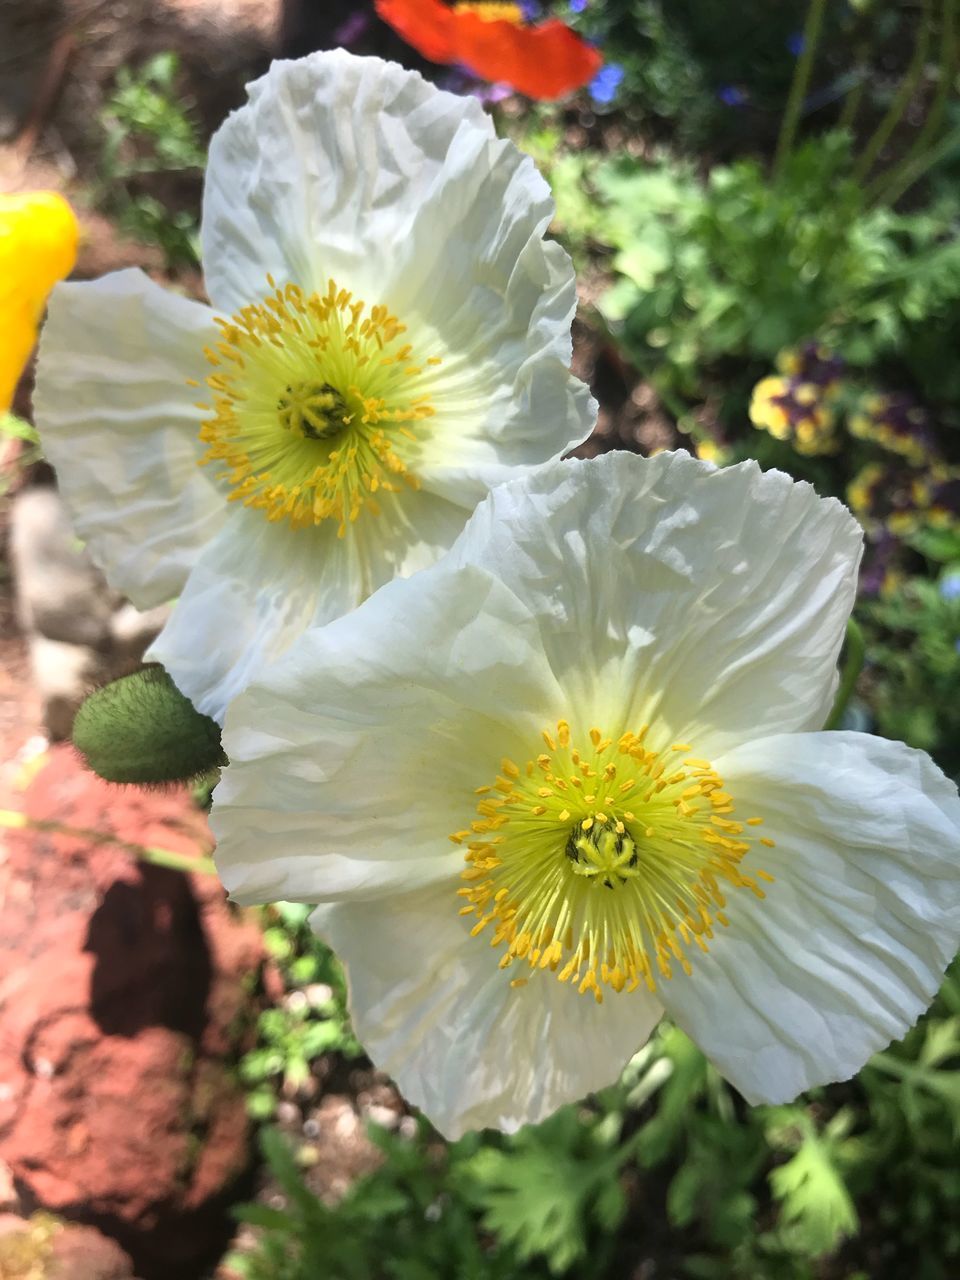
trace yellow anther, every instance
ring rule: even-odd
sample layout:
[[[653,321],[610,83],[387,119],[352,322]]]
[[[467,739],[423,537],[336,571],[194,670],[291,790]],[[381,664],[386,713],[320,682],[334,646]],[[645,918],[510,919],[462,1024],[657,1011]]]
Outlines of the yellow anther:
[[[652,991],[675,972],[691,970],[691,953],[705,952],[716,928],[726,926],[725,890],[745,889],[762,899],[759,882],[771,878],[755,868],[744,874],[755,822],[730,818],[735,805],[709,761],[688,759],[678,771],[675,753],[691,751],[686,743],[642,745],[650,727],[619,737],[620,762],[615,770],[599,758],[614,743],[595,725],[578,744],[568,721],[562,719],[542,736],[551,754],[534,754],[521,765],[504,758],[497,781],[477,790],[477,818],[471,828],[485,838],[468,844],[460,900],[472,907],[475,932],[488,928],[491,947],[504,949],[500,965],[520,964],[549,974],[598,1000],[606,990],[629,993],[642,985]]]
[[[201,407],[208,413],[199,434],[207,449],[200,462],[220,464],[218,475],[230,488],[229,498],[263,510],[269,521],[286,520],[297,529],[333,520],[341,537],[363,511],[378,515],[377,491],[398,492],[396,480],[416,489],[418,481],[413,471],[422,441],[421,423],[435,413],[428,394],[415,394],[418,364],[394,371],[397,360],[406,361],[413,347],[392,350],[405,327],[383,306],[375,306],[365,315],[367,305],[330,280],[326,294],[307,294],[293,282],[280,287],[268,276],[269,296],[217,321],[222,341],[203,350],[215,372],[207,380],[212,400]],[[370,358],[381,351],[391,363],[388,368]]]

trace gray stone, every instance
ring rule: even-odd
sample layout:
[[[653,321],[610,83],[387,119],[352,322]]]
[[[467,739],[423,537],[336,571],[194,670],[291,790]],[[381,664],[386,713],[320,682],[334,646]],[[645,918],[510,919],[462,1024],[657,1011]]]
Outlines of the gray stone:
[[[139,663],[146,648],[158,635],[170,616],[171,607],[165,604],[146,611],[139,610],[132,604],[126,601],[111,615],[110,624],[114,663],[118,668]]]
[[[107,674],[102,657],[86,646],[53,639],[37,634],[29,636],[29,648],[34,682],[42,698],[44,725],[52,740],[64,740],[70,737],[74,717],[81,702]]]
[[[16,588],[18,622],[24,633],[37,632],[51,640],[100,648],[108,648],[110,641],[110,593],[103,578],[75,537],[64,505],[57,491],[47,486],[24,489],[15,498],[11,508],[10,551],[12,573]]]

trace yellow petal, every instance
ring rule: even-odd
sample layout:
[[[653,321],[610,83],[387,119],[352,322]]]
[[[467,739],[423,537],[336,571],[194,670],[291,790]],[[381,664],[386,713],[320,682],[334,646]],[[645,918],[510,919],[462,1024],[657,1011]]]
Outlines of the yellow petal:
[[[0,413],[10,407],[17,383],[35,342],[37,329],[49,293],[55,283],[69,274],[76,260],[78,226],[72,210],[64,198],[55,192],[32,192],[0,196]]]

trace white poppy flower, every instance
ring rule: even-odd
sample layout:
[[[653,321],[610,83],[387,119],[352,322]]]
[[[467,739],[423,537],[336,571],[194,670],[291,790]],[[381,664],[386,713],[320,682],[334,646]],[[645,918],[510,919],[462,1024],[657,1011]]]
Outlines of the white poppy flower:
[[[165,291],[136,271],[56,289],[42,340],[36,394],[37,422],[80,534],[112,583],[143,608],[180,596],[172,619],[150,652],[199,709],[217,718],[260,663],[279,655],[308,624],[340,617],[385,582],[429,564],[448,548],[487,489],[527,467],[559,455],[589,434],[596,405],[568,370],[576,281],[563,248],[542,238],[554,211],[547,186],[529,159],[501,139],[475,100],[441,92],[399,66],[338,51],[274,65],[212,139],[203,206],[202,258],[212,309]]]
[[[223,744],[232,762],[216,792],[213,816],[222,880],[240,902],[280,898],[320,903],[313,924],[346,963],[354,1025],[372,1057],[447,1135],[485,1124],[510,1130],[612,1081],[666,1010],[750,1102],[781,1102],[814,1085],[847,1077],[915,1020],[933,996],[960,937],[960,799],[926,754],[863,733],[819,732],[834,698],[837,659],[854,596],[862,534],[846,509],[801,484],[749,462],[720,471],[678,452],[647,460],[615,453],[587,463],[552,463],[495,491],[478,509],[448,558],[413,578],[389,585],[351,616],[309,633],[229,710]]]

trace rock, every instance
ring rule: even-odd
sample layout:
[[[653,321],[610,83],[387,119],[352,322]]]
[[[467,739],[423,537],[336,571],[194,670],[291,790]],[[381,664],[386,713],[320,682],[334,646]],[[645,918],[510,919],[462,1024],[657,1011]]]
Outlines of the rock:
[[[110,610],[106,582],[75,538],[65,506],[56,490],[46,485],[22,489],[13,500],[10,516],[10,552],[12,573],[16,585],[18,621],[23,632],[38,632],[49,639],[100,648],[109,644]]]
[[[44,726],[51,739],[58,741],[70,738],[74,716],[81,702],[92,689],[107,676],[107,665],[102,655],[86,646],[50,639],[38,634],[32,634],[28,642],[33,679],[42,701]]]
[[[47,1262],[44,1280],[135,1280],[131,1259],[117,1243],[94,1228],[70,1224],[61,1228],[53,1237],[50,1256]]]
[[[141,612],[111,589],[75,539],[64,505],[56,490],[46,485],[22,489],[14,499],[11,515],[11,564],[16,590],[18,624],[28,638],[34,682],[42,698],[44,725],[53,740],[69,739],[76,710],[85,696],[100,683],[135,670],[145,650],[169,618],[169,605]]]
[[[0,1161],[0,1220],[8,1212],[17,1210],[20,1206],[11,1170],[5,1162]],[[7,1092],[8,1086],[0,1085],[0,1098]]]
[[[234,1064],[252,1042],[258,985],[264,958],[260,931],[252,921],[230,908],[216,879],[145,864],[120,845],[23,828],[6,833],[6,860],[0,859],[0,1078],[8,1087],[0,1097],[0,1152],[26,1201],[69,1219],[94,1223],[126,1248],[143,1280],[198,1277],[230,1237],[226,1206],[244,1193],[235,1187],[249,1163],[248,1119]],[[13,803],[33,818],[112,833],[123,840],[191,853],[211,847],[206,822],[183,790],[161,792],[111,786],[82,771],[70,748],[61,745]]]
[[[29,1219],[10,1214],[0,1215],[0,1280],[136,1280],[129,1256],[114,1242],[94,1228],[64,1224],[47,1214],[38,1213]]]
[[[46,1273],[46,1265],[51,1255],[53,1238],[59,1228],[57,1221],[48,1215],[39,1213],[28,1219],[12,1214],[0,1214],[0,1280],[42,1280]]]
[[[139,663],[145,650],[161,631],[171,613],[171,606],[164,605],[142,612],[129,602],[124,602],[113,614],[110,620],[110,632],[112,643],[112,665],[117,669]]]
[[[312,1191],[328,1203],[339,1202],[358,1178],[374,1171],[383,1162],[383,1153],[371,1140],[351,1097],[332,1093],[324,1096],[303,1125],[303,1136],[311,1140],[298,1149],[298,1159],[310,1166],[309,1186]]]

